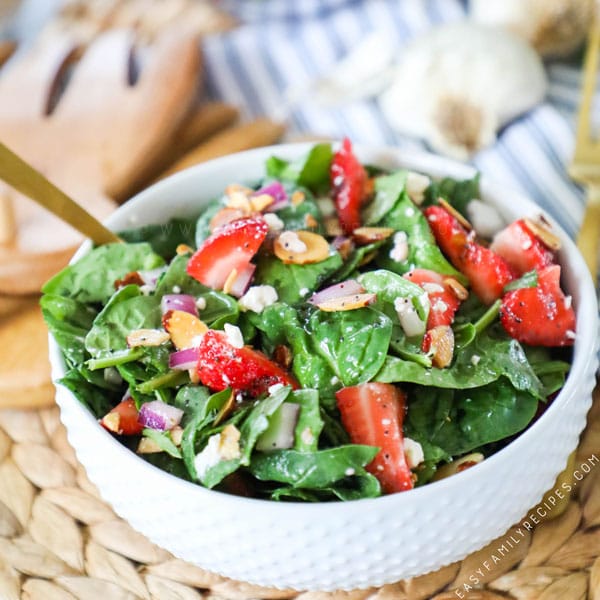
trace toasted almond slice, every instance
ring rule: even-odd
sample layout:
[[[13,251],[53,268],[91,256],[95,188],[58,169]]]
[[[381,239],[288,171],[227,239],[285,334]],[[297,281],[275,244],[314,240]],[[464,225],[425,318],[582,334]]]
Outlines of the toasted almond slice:
[[[467,289],[455,279],[451,277],[443,279],[443,284],[449,287],[457,299],[463,301],[468,298],[469,293]]]
[[[142,437],[139,442],[137,449],[137,454],[146,454],[159,453],[163,451],[161,447],[153,440],[146,437]]]
[[[335,312],[352,310],[364,307],[376,301],[376,294],[372,293],[364,293],[362,294],[354,294],[335,298],[324,301],[315,305],[321,310],[327,312]]]
[[[292,365],[293,356],[291,350],[288,346],[284,345],[279,345],[275,348],[273,357],[275,362],[284,368],[287,369]]]
[[[337,250],[343,260],[346,260],[354,249],[355,245],[353,241],[349,238],[344,238],[339,241],[334,239],[334,246]]]
[[[126,274],[123,278],[115,280],[113,285],[116,290],[131,284],[141,286],[145,283],[139,272],[134,271]]]
[[[339,219],[335,216],[332,216],[324,218],[324,223],[326,234],[331,237],[339,236],[344,234]]]
[[[242,193],[247,196],[253,193],[253,190],[241,184],[234,183],[226,186],[225,191],[225,196],[230,196],[236,193]]]
[[[139,329],[131,332],[126,339],[129,347],[148,346],[159,346],[169,341],[170,337],[166,331],[155,329]]]
[[[267,194],[258,194],[260,195],[250,197],[250,205],[252,210],[256,212],[261,212],[273,203],[274,199],[271,195]]]
[[[185,244],[179,244],[176,248],[176,253],[178,256],[193,253],[193,250],[189,245]]]
[[[276,256],[284,263],[301,264],[315,263],[320,262],[328,258],[330,251],[329,245],[325,238],[318,234],[301,230],[294,232],[297,237],[299,242],[295,248],[289,239],[289,232],[284,232],[275,240],[273,249]],[[305,246],[305,250],[300,251]]]
[[[116,412],[108,412],[101,420],[101,422],[104,427],[110,431],[117,433],[121,432],[120,431],[120,415]]]
[[[463,471],[483,461],[484,457],[482,453],[475,452],[454,460],[438,468],[433,478],[434,481],[440,480]]]
[[[432,353],[432,362],[435,367],[444,368],[448,366],[452,361],[454,350],[454,336],[453,331],[450,326],[444,325],[440,325],[428,330],[426,335],[430,338],[430,350]]]
[[[163,317],[163,325],[169,334],[173,343],[178,350],[197,346],[201,338],[208,330],[207,325],[196,316],[184,311],[176,310],[170,310]]]
[[[530,232],[548,248],[554,251],[558,251],[561,247],[561,241],[550,228],[551,226],[540,215],[540,218],[537,222],[527,217],[523,219],[524,224]]]
[[[374,250],[374,251],[367,253],[362,259],[359,264],[359,266],[363,266],[367,264],[373,260],[377,255],[378,254],[376,250]]]
[[[231,412],[235,404],[235,394],[232,390],[228,398],[223,405],[214,419],[213,426],[216,426],[223,422]]]
[[[219,227],[236,220],[244,217],[249,214],[238,208],[229,207],[225,207],[216,212],[210,221],[209,226],[211,232]]]
[[[439,205],[441,206],[457,220],[463,227],[469,231],[473,229],[471,223],[459,212],[449,203],[444,199],[440,197],[438,200]]]
[[[318,222],[312,214],[308,213],[305,216],[305,226],[308,228],[317,228],[318,226]]]
[[[297,206],[302,203],[305,199],[305,193],[299,190],[297,190],[292,194],[291,199],[291,201],[292,205]]]
[[[181,444],[183,433],[183,428],[179,426],[174,426],[170,431],[170,435],[171,439],[176,446],[180,446]]]
[[[389,238],[394,233],[394,229],[386,227],[359,227],[353,231],[352,236],[355,242],[359,245],[365,245]]]
[[[227,207],[242,210],[245,214],[249,214],[253,211],[247,194],[239,191],[235,191],[227,195],[227,199],[226,201]]]
[[[234,268],[229,274],[225,281],[223,285],[223,292],[227,294],[231,292],[232,287],[238,275],[238,271]]]

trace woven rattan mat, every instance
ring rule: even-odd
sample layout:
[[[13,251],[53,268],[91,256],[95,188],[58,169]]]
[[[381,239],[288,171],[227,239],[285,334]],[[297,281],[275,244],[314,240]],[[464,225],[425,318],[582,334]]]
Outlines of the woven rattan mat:
[[[600,393],[596,389],[595,402],[579,447],[576,464],[578,477],[573,497],[566,512],[556,519],[539,524],[530,533],[526,528],[514,529],[463,561],[431,574],[375,589],[333,593],[295,592],[268,589],[228,580],[178,560],[154,545],[119,519],[99,497],[69,445],[56,408],[37,411],[0,410],[0,599],[71,600],[155,599],[166,600],[218,599],[373,600],[454,600],[458,599],[485,600],[512,598],[519,600],[600,600],[600,417]]]

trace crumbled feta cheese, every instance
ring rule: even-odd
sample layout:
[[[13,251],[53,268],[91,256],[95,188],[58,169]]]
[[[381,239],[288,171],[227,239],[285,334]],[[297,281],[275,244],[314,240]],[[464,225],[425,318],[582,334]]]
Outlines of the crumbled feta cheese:
[[[267,307],[278,301],[278,294],[274,287],[267,285],[261,285],[259,286],[252,286],[247,291],[238,301],[239,306],[242,311],[251,311],[256,313],[260,313]]]
[[[424,199],[424,193],[429,186],[431,182],[430,178],[417,172],[409,171],[406,180],[406,191],[412,201],[417,205],[421,205]]]
[[[410,438],[406,437],[404,439],[404,451],[407,463],[410,469],[414,468],[424,461],[424,454],[421,444]]]
[[[209,469],[222,461],[235,459],[241,457],[240,446],[239,447],[240,431],[233,425],[227,425],[220,433],[210,436],[206,447],[194,458],[194,466],[198,476],[201,480]]]
[[[402,328],[407,337],[411,337],[424,334],[426,327],[426,323],[422,320],[420,318],[410,299],[403,297],[397,297],[394,302],[394,307],[397,313]]]
[[[140,287],[140,293],[145,296],[148,296],[153,290],[154,292],[155,287],[149,284],[145,284],[141,286]]]
[[[201,297],[199,299],[198,297],[195,303],[196,307],[201,311],[205,309],[207,305],[206,299]]]
[[[284,387],[285,386],[281,383],[277,383],[268,387],[268,393],[271,395],[275,393]]]
[[[432,306],[432,309],[437,312],[445,312],[449,308],[447,303],[440,299],[437,299]]]
[[[415,209],[411,206],[410,206],[406,208],[405,212],[405,216],[410,217],[414,216],[415,212]]]
[[[422,289],[428,293],[429,294],[438,293],[442,293],[446,290],[445,289],[442,285],[436,283],[430,282],[426,282],[421,285]]]
[[[470,361],[474,366],[478,365],[481,359],[481,358],[479,355],[475,354],[471,357]]]
[[[320,210],[323,217],[325,218],[330,217],[336,214],[336,210],[334,202],[329,197],[317,198],[317,204]]]
[[[235,348],[240,349],[244,347],[244,342],[242,334],[240,329],[236,326],[229,323],[224,324],[224,331],[228,342]]]
[[[400,231],[394,235],[393,240],[393,246],[390,251],[389,255],[391,259],[397,262],[402,262],[407,259],[409,250],[408,245],[408,240],[406,232]]]
[[[283,247],[291,252],[300,254],[307,251],[307,247],[305,243],[300,239],[296,232],[292,231],[285,231],[281,233],[278,239],[279,242]]]
[[[304,287],[299,290],[299,294],[303,297],[307,295],[310,291],[309,288]]]
[[[284,222],[274,213],[265,213],[263,216],[268,226],[270,231],[281,231],[284,227]]]
[[[468,218],[474,229],[480,236],[490,238],[494,236],[499,231],[504,228],[505,224],[499,212],[491,205],[483,202],[477,199],[473,199],[467,204],[466,209]]]
[[[181,289],[180,286],[176,285],[172,287],[172,290],[174,294],[179,294],[181,293]]]
[[[351,467],[350,467],[345,470],[345,475],[347,476],[351,476],[355,475],[355,469]]]

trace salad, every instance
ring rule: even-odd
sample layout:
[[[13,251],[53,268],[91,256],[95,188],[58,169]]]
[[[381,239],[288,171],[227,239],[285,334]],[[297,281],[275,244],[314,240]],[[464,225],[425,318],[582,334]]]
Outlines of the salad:
[[[68,373],[60,380],[120,442],[159,468],[203,486],[230,493],[275,500],[312,501],[349,500],[405,491],[468,468],[501,449],[537,419],[565,381],[575,332],[575,317],[570,298],[560,289],[559,240],[542,217],[504,224],[493,208],[479,201],[478,177],[463,181],[433,178],[403,169],[390,172],[359,163],[347,138],[338,149],[318,143],[301,160],[268,159],[263,179],[248,186],[233,182],[196,217],[120,232],[124,242],[97,247],[45,283],[41,304],[44,318],[63,354]]]

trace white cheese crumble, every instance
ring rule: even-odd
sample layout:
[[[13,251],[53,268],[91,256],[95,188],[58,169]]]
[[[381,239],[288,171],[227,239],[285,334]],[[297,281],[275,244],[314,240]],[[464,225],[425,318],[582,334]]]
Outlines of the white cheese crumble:
[[[278,239],[279,242],[283,247],[291,252],[300,254],[307,251],[307,247],[305,243],[300,239],[296,232],[292,231],[285,231],[281,233]]]
[[[325,197],[317,199],[317,204],[320,210],[323,217],[325,218],[330,217],[336,214],[336,210],[334,202],[330,198]]]
[[[446,290],[445,289],[442,285],[436,283],[430,282],[426,282],[421,285],[422,289],[428,293],[429,294],[438,293],[442,293]]]
[[[256,313],[260,313],[267,307],[277,302],[278,298],[277,292],[273,286],[267,285],[251,286],[244,295],[239,299],[238,304],[242,311],[251,311]]]
[[[229,323],[224,324],[224,331],[228,342],[235,348],[240,349],[244,347],[244,342],[242,334],[240,329],[236,326]]]
[[[393,240],[394,243],[389,255],[391,259],[397,262],[402,262],[406,260],[408,256],[409,247],[408,246],[408,238],[406,232],[400,231],[394,235]]]
[[[284,227],[284,222],[274,213],[265,213],[263,216],[268,226],[270,231],[274,232],[275,231],[281,231]]]
[[[355,473],[355,469],[351,467],[350,467],[345,470],[345,475],[348,476],[353,476]]]
[[[437,312],[445,312],[449,308],[447,303],[440,299],[437,299],[432,306],[432,309]]]
[[[414,468],[424,461],[424,455],[422,447],[419,443],[410,438],[406,437],[404,439],[404,451],[407,463],[410,469]]]
[[[481,358],[479,355],[475,354],[471,357],[470,361],[474,366],[478,365],[481,359]]]
[[[195,304],[198,309],[200,311],[205,309],[207,305],[206,299],[201,297],[199,298],[197,298]]]
[[[477,199],[473,199],[466,205],[466,210],[468,218],[474,229],[480,236],[490,238],[504,228],[505,224],[499,212],[492,206]]]
[[[194,466],[198,476],[201,480],[210,468],[225,460],[230,460],[240,458],[241,454],[239,445],[240,433],[238,429],[233,425],[227,425],[220,433],[210,436],[206,447],[194,458]]]
[[[431,182],[430,178],[417,172],[409,171],[406,180],[406,191],[412,201],[417,205],[421,205],[424,199],[424,194]]]
[[[147,296],[152,292],[154,291],[155,287],[155,286],[149,284],[145,284],[141,286],[140,287],[140,292],[142,295]]]
[[[181,293],[181,289],[180,286],[176,285],[172,287],[172,292],[175,294],[179,294]]]
[[[410,299],[403,297],[397,297],[394,301],[394,307],[397,313],[402,328],[407,337],[411,337],[424,334],[426,329],[426,323],[422,320],[420,318]]]
[[[303,297],[307,295],[310,291],[309,288],[304,287],[299,290],[299,294]]]

